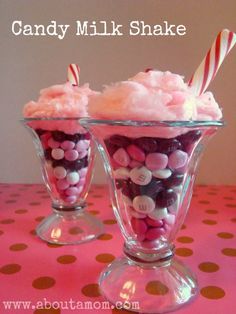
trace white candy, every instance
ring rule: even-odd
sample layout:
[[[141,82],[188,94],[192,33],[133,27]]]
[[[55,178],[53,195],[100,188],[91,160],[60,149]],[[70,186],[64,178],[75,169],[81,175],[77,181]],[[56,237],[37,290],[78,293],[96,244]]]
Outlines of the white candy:
[[[133,200],[133,206],[134,208],[137,212],[145,214],[150,213],[155,209],[155,203],[152,198],[149,197],[145,195],[141,195],[143,196],[136,196]]]
[[[57,179],[62,179],[66,177],[67,172],[65,168],[60,166],[56,166],[58,167],[55,167],[53,171],[54,175]]]
[[[171,226],[172,225],[174,225],[175,221],[175,215],[169,214],[170,215],[166,216],[164,220],[166,223],[167,224]]]
[[[177,214],[178,209],[179,211],[180,203],[180,197],[181,193],[177,193],[177,201],[172,205],[168,207],[168,211],[172,214]]]
[[[163,219],[168,216],[168,213],[167,208],[159,208],[161,209],[156,209],[149,214],[148,215],[150,218],[156,220]]]
[[[134,210],[130,209],[130,214],[134,217],[140,219],[146,218],[147,216],[147,215],[140,213]]]
[[[54,148],[56,149],[53,149],[51,153],[52,157],[56,160],[60,160],[64,158],[64,152],[63,150],[59,148]]]
[[[76,172],[71,172],[67,174],[66,179],[69,184],[73,185],[78,183],[80,178],[79,174]]]
[[[183,186],[181,183],[180,185],[173,188],[173,190],[177,193],[181,193],[183,190]]]
[[[171,176],[172,173],[170,169],[163,169],[159,170],[156,170],[152,172],[152,175],[157,178],[162,179],[166,179]]]
[[[119,168],[114,171],[115,178],[118,179],[128,179],[130,174],[130,172],[127,168],[123,167]]]
[[[172,214],[176,214],[178,207],[176,204],[171,205],[173,206],[168,207],[168,211]]]
[[[145,167],[144,166],[140,168],[133,168],[130,172],[130,177],[132,181],[136,184],[141,185],[146,185],[151,182],[152,176],[152,172]]]

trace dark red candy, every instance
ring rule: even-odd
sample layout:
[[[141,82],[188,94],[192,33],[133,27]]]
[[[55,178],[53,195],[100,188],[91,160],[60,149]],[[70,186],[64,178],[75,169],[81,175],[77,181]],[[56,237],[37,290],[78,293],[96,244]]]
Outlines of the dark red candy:
[[[65,168],[66,168],[72,171],[77,171],[87,166],[88,165],[87,156],[82,159],[78,159],[74,161],[66,163],[68,161],[65,161]]]
[[[123,180],[123,182],[122,193],[127,196],[132,200],[133,200],[133,198],[142,194],[141,191],[141,186],[138,185],[134,183],[130,180],[129,179],[127,180]]]
[[[154,70],[152,69],[154,68],[146,68],[145,71],[147,73]]]
[[[66,140],[66,134],[64,132],[58,131],[53,131],[52,134],[53,139],[56,141],[61,142],[65,140]]]
[[[178,140],[183,144],[181,145],[187,146],[185,145],[191,144],[195,142],[199,139],[200,139],[200,138],[202,134],[201,130],[194,130],[190,131],[185,134],[181,135],[178,138],[177,136]]]
[[[155,139],[156,138],[146,137],[142,137],[134,140],[134,143],[137,145],[146,152],[149,153],[151,153],[156,152],[157,148],[157,143]]]
[[[136,184],[130,180],[129,182],[128,182],[131,195],[131,197],[132,199],[137,196],[142,195],[141,188],[142,186]]]
[[[83,133],[84,139],[89,140],[91,139],[91,136],[89,132],[88,132],[84,134]]]
[[[66,140],[75,142],[76,144],[81,138],[81,134],[77,133],[75,134],[66,134]]]
[[[169,188],[180,185],[182,182],[184,178],[184,174],[178,173],[179,172],[175,172],[168,178],[163,180],[163,183],[165,187]]]
[[[44,155],[47,160],[51,160],[52,159],[51,152],[52,151],[51,148],[47,148],[49,149],[44,150]]]
[[[84,139],[88,140],[91,139],[91,136],[89,132],[81,134],[80,135],[80,140],[84,140]]]
[[[121,179],[116,179],[115,181],[116,187],[117,189],[121,189],[123,186],[123,180]]]
[[[105,140],[105,144],[108,152],[110,156],[114,156],[113,155],[119,148],[120,147],[111,143],[110,142],[109,140]]]
[[[161,208],[168,207],[172,205],[176,202],[177,198],[177,194],[171,189],[166,189],[168,190],[164,190],[158,193],[156,200],[156,202],[157,206]]]
[[[62,167],[67,168],[68,164],[66,167],[64,163],[64,162],[68,162],[69,164],[69,162],[63,159],[61,160],[53,160],[52,164],[53,168],[60,166],[64,166]]]
[[[144,186],[140,186],[141,191],[141,195],[146,195],[152,197],[154,199],[155,199],[158,193],[162,190],[163,190],[163,186],[161,181],[162,180],[152,179],[150,183]]]
[[[119,147],[124,147],[128,146],[131,142],[131,140],[125,136],[119,135],[114,135],[110,137],[109,141],[110,143]]]
[[[43,135],[46,131],[42,129],[36,129],[35,131],[38,135],[39,136]]]
[[[53,160],[52,166],[55,168],[55,167],[60,166],[65,167],[63,168],[68,169],[72,171],[77,171],[83,168],[88,166],[88,160],[87,156],[82,159],[78,159],[74,161],[69,161],[65,159],[59,160]]]
[[[132,199],[132,194],[130,189],[130,185],[128,180],[123,180],[122,185],[122,192],[123,194],[131,199]],[[121,185],[121,180],[120,183]]]
[[[173,138],[171,139],[158,139],[157,148],[157,152],[165,154],[170,154],[176,150],[181,149],[182,145],[181,144],[177,139]]]

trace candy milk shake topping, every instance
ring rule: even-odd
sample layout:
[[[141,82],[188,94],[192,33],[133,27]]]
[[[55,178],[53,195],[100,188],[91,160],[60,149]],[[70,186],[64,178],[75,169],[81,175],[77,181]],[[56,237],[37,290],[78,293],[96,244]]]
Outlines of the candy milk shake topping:
[[[88,111],[90,116],[94,118],[114,120],[167,121],[208,120],[218,120],[222,118],[222,113],[211,92],[206,92],[199,96],[195,95],[187,83],[185,83],[182,76],[168,72],[163,72],[155,70],[151,70],[147,72],[141,72],[126,81],[119,82],[105,88],[102,94],[91,95],[90,99],[90,103]]]

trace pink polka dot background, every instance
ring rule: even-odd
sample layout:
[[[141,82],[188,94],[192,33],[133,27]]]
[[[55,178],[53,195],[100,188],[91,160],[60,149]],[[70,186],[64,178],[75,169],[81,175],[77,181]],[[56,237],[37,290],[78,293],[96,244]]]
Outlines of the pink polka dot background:
[[[42,185],[14,185],[0,184],[0,233],[1,249],[0,272],[0,313],[9,313],[3,307],[2,301],[13,300],[28,300],[36,302],[45,298],[51,301],[67,301],[71,298],[77,301],[103,301],[97,283],[98,277],[103,268],[122,253],[123,239],[114,217],[110,204],[108,191],[106,186],[93,186],[90,191],[88,199],[88,211],[103,221],[106,233],[94,241],[80,246],[60,246],[47,244],[38,239],[34,232],[35,228],[40,221],[51,212],[50,205],[50,200],[47,193]],[[192,303],[177,312],[181,314],[200,313],[212,314],[234,313],[235,309],[234,303],[236,291],[235,279],[236,267],[236,238],[235,234],[236,226],[236,186],[196,186],[194,192],[191,205],[185,221],[175,240],[177,257],[189,265],[198,278],[200,291],[198,298]],[[163,287],[162,283],[157,282],[154,277],[152,282],[147,282],[145,293],[149,293],[151,298],[155,297],[159,298],[168,293],[168,287]],[[76,313],[76,311],[59,309],[55,311],[38,311],[31,309],[26,313]],[[80,310],[80,313],[122,313],[126,311],[112,310]],[[77,234],[78,230],[71,230],[71,234]],[[25,313],[19,310],[15,313]]]

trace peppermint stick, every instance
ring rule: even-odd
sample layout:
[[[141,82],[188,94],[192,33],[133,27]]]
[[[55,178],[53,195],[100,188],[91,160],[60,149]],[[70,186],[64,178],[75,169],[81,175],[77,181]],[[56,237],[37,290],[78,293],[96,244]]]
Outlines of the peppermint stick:
[[[74,86],[79,86],[79,77],[80,69],[78,65],[76,64],[70,64],[68,67],[68,71],[67,78],[70,83]]]
[[[236,42],[236,34],[226,29],[224,29],[219,33],[212,46],[203,60],[193,75],[188,84],[196,95],[201,95],[207,88],[216,75],[221,65],[228,54],[235,44]]]

